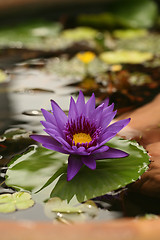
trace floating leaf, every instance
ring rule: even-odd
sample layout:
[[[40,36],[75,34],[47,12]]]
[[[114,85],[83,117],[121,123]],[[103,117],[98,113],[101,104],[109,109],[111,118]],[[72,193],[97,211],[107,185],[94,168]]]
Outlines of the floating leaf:
[[[116,30],[113,31],[113,36],[117,38],[124,39],[129,39],[133,38],[142,37],[148,35],[148,31],[145,29],[128,29],[126,30],[120,29]]]
[[[151,60],[153,57],[152,53],[148,52],[131,51],[123,50],[119,50],[115,51],[103,52],[104,53],[100,54],[100,59],[108,64],[113,64],[126,63],[135,64],[142,63],[146,61]]]
[[[77,20],[79,24],[84,25],[92,26],[98,28],[104,27],[105,28],[107,27],[112,28],[116,26],[117,24],[117,20],[118,20],[115,15],[108,12],[103,12],[105,13],[95,14],[82,14],[77,17]]]
[[[146,36],[148,37],[144,36],[128,39],[118,39],[116,42],[116,48],[119,49],[130,50],[134,51],[133,50],[145,52],[150,52],[157,55],[157,53],[160,53],[160,35],[157,33],[151,33],[151,32]]]
[[[98,210],[96,204],[92,201],[90,200],[82,204],[77,204],[79,205],[74,206],[64,200],[59,199],[61,198],[55,197],[53,198],[51,198],[45,205],[45,212],[47,216],[53,219],[56,219],[64,222],[67,221],[82,221],[87,220],[96,216]]]
[[[1,194],[0,197],[0,212],[2,213],[6,213],[13,212],[17,210],[21,210],[29,208],[33,206],[34,205],[34,201],[31,199],[31,195],[29,193],[25,192],[15,192],[17,193],[9,194]]]
[[[13,128],[9,129],[5,131],[3,136],[2,137],[6,139],[15,140],[21,139],[24,138],[29,138],[29,136],[31,133],[32,132],[27,132],[26,130],[18,128]]]
[[[5,27],[1,28],[0,33],[0,46],[4,46],[13,47],[19,48],[26,47],[30,49],[35,49],[44,50],[51,49],[51,43],[50,43],[54,38],[58,36],[59,33],[62,28],[62,26],[60,23],[54,22],[41,21],[31,22],[26,23],[22,23],[16,26],[14,26],[14,32],[11,28]],[[47,46],[46,42],[47,43],[49,44]]]
[[[75,79],[83,79],[83,78],[85,75],[85,70],[84,63],[79,61],[77,58],[73,58],[70,60],[64,57],[60,58],[54,58],[48,61],[48,62],[45,69],[46,69],[47,72],[51,73],[56,76],[59,77],[65,77],[66,79],[69,77]]]
[[[98,32],[98,31],[92,28],[86,27],[76,27],[78,28],[64,30],[61,35],[62,35],[63,38],[75,41],[79,41],[84,40],[94,39],[96,36]]]
[[[95,56],[93,60],[88,63],[87,64],[82,61],[79,60],[77,56],[76,56],[71,59],[68,59],[64,57],[58,58],[54,58],[49,60],[45,68],[46,71],[57,77],[64,78],[65,78],[65,84],[68,79],[73,79],[73,83],[75,83],[78,79],[79,81],[81,80],[87,75],[95,76],[97,74],[105,72],[109,69],[108,68],[107,64],[100,60],[100,59],[96,57]]]
[[[56,177],[52,180],[55,180],[60,174],[61,168],[64,167],[65,162],[66,164],[67,159],[66,155],[46,149],[42,147],[33,146],[26,152],[22,155],[19,155],[14,158],[13,159],[9,165],[9,168],[7,172],[8,177],[7,180],[7,184],[13,186],[17,189],[25,189],[29,191],[33,191],[34,192],[41,188],[52,175]],[[55,174],[58,173],[58,176]]]
[[[40,190],[39,194],[49,188],[49,192],[45,193],[42,200],[49,198],[49,193],[53,197],[58,197],[69,202],[75,196],[79,202],[82,202],[92,198],[106,194],[108,192],[115,190],[135,181],[147,170],[149,162],[149,157],[145,150],[134,141],[124,140],[115,137],[106,144],[111,147],[120,149],[130,154],[127,158],[97,160],[97,167],[94,171],[84,166],[82,168],[79,172],[71,181],[67,182],[67,160],[68,156],[63,154],[51,151],[41,147],[33,147],[26,153],[13,159],[6,174],[7,174],[6,184],[9,186],[32,191],[33,192]],[[38,198],[36,193],[34,196]]]

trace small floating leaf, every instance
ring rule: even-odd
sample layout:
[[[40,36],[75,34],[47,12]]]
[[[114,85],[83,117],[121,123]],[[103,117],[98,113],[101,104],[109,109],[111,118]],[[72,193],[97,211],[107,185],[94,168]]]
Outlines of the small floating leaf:
[[[26,130],[18,128],[12,128],[10,129],[9,129],[5,131],[3,136],[2,137],[6,138],[4,139],[9,139],[16,140],[24,138],[29,138],[29,136],[31,133],[32,132],[27,132]]]
[[[116,51],[104,52],[101,54],[100,55],[100,59],[105,62],[109,64],[113,64],[126,63],[135,64],[142,63],[146,61],[151,60],[153,57],[152,53],[148,52],[132,51],[122,50],[118,50]]]
[[[63,78],[64,76],[65,78],[66,82],[69,77],[74,79],[74,81],[78,78],[82,79],[85,75],[85,70],[84,63],[79,61],[77,58],[73,58],[70,60],[64,57],[60,58],[54,58],[48,61],[47,65],[46,66],[46,71],[53,74],[54,76]]]
[[[0,212],[2,213],[6,213],[13,212],[17,210],[21,210],[29,208],[33,206],[34,205],[34,201],[31,199],[31,195],[29,193],[25,192],[15,192],[17,193],[9,194],[1,194],[0,197]]]
[[[98,32],[98,31],[92,28],[86,27],[76,27],[78,28],[64,30],[62,33],[62,37],[66,39],[77,41],[85,40],[94,39],[96,36]]]
[[[87,220],[96,216],[97,214],[97,209],[98,211],[96,204],[92,201],[91,200],[86,202],[82,204],[79,204],[75,206],[72,205],[66,201],[59,199],[61,198],[55,197],[53,198],[51,198],[45,205],[45,212],[47,216],[53,219],[57,219],[61,221],[65,220],[66,221],[82,221]]]
[[[156,55],[160,53],[160,35],[157,33],[151,33],[151,32],[146,36],[141,36],[137,37],[128,39],[130,40],[123,38],[125,39],[117,39],[116,42],[116,48],[119,49],[129,50],[133,51],[133,50],[145,52],[150,52]]]
[[[113,32],[113,36],[117,38],[123,39],[127,39],[140,37],[146,36],[148,33],[146,29],[129,29],[125,30],[119,29],[118,30],[114,30]]]
[[[62,26],[60,23],[56,22],[41,21],[37,21],[35,22],[21,23],[15,26],[14,25],[14,30],[13,32],[11,28],[5,27],[1,28],[0,33],[0,46],[3,47],[5,46],[10,47],[22,48],[23,47],[31,49],[47,50],[52,48],[53,43],[53,39],[57,37],[62,28]]]

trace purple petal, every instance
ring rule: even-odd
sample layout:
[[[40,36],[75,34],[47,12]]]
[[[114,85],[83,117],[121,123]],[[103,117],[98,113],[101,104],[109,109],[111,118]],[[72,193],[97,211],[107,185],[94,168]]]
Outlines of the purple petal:
[[[63,111],[58,105],[55,101],[51,100],[51,103],[53,111],[54,116],[56,120],[57,125],[61,130],[64,129],[64,126],[67,121],[67,117],[65,113]]]
[[[44,109],[41,109],[43,115],[47,122],[51,122],[50,123],[57,126],[57,124],[55,118],[53,114]]]
[[[94,92],[91,97],[88,101],[85,106],[86,106],[86,116],[89,117],[90,117],[95,109],[95,97]]]
[[[85,101],[84,96],[82,91],[80,90],[78,98],[76,104],[78,113],[80,116],[83,112],[85,115]]]
[[[105,135],[105,133],[106,135],[108,131],[110,132],[117,133],[129,123],[131,119],[129,117],[128,119],[120,120],[114,123],[107,127],[105,131],[104,130],[103,135],[101,141],[102,141],[106,138]]]
[[[104,106],[104,112],[103,110],[104,114],[107,114],[108,112],[108,114],[113,111],[114,107],[114,103],[113,103],[109,106]]]
[[[97,126],[98,127],[101,120],[101,118],[103,111],[104,107],[104,103],[100,105],[94,110],[96,111],[93,111],[93,113],[90,117],[91,120],[94,121]]]
[[[109,98],[106,98],[103,102],[104,104],[105,109],[108,105],[109,103]]]
[[[90,152],[87,152],[85,148],[83,146],[78,148],[76,146],[72,146],[72,149],[69,149],[69,152],[73,154],[80,155],[87,155],[85,156],[90,155]]]
[[[73,98],[71,97],[69,110],[68,117],[70,119],[76,119],[78,114],[77,108],[75,102]]]
[[[53,138],[57,140],[57,141],[63,145],[64,145],[68,148],[70,148],[71,147],[67,141],[64,140],[66,139],[63,139],[59,133],[60,132],[58,132],[53,129],[45,129],[44,131],[48,134]]]
[[[116,135],[119,130],[119,127],[118,130],[114,132],[108,131],[105,132],[99,140],[99,146],[102,146],[103,145],[115,136],[116,136]]]
[[[96,168],[96,162],[94,157],[92,156],[94,155],[89,155],[91,156],[82,156],[82,162],[89,168],[93,170],[97,169]]]
[[[109,131],[114,131],[114,129],[121,127],[121,129],[119,131],[123,128],[129,123],[131,119],[129,117],[128,119],[120,120],[114,123],[107,128]]]
[[[42,146],[46,148],[54,151],[59,152],[66,154],[69,154],[69,152],[64,149],[60,146],[61,147],[51,144],[42,144]]]
[[[45,147],[52,150],[67,154],[69,152],[65,150],[64,150],[59,142],[52,138],[53,137],[42,135],[30,135],[31,138],[36,141],[39,142]]]
[[[102,146],[99,148],[92,151],[92,154],[97,154],[98,153],[105,152],[110,148],[106,145]]]
[[[109,124],[114,118],[117,112],[118,111],[113,111],[115,112],[112,112],[108,114],[107,115],[102,117],[100,124],[103,130],[104,128],[104,131]]]
[[[67,174],[67,181],[70,181],[79,171],[83,165],[83,164],[80,157],[76,155],[70,155],[68,159],[68,163]]]
[[[52,144],[60,144],[58,142],[51,137],[50,136],[40,135],[30,135],[30,137],[34,140],[43,144],[43,143]]]
[[[59,136],[64,137],[64,133],[63,132],[59,130],[60,129],[56,127],[58,126],[56,126],[51,123],[44,121],[40,121],[43,126],[47,129],[51,129],[57,132],[57,135],[61,135]]]
[[[113,158],[120,158],[127,157],[129,154],[123,151],[117,149],[111,148],[109,148],[109,150],[105,152],[96,154],[94,155],[96,160],[100,159]]]

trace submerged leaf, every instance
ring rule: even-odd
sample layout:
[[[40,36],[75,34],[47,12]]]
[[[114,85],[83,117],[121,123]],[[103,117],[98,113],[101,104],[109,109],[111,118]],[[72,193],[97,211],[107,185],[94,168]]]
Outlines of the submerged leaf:
[[[17,210],[21,210],[29,208],[33,206],[34,205],[34,201],[31,199],[31,195],[29,193],[25,192],[15,192],[17,193],[9,194],[4,194],[0,195],[0,212],[2,213],[6,213],[13,212]]]
[[[92,170],[84,166],[75,177],[69,183],[67,180],[67,160],[68,156],[63,154],[51,151],[41,147],[34,147],[24,154],[13,159],[6,174],[7,174],[6,184],[9,186],[32,191],[33,193],[38,190],[43,189],[33,197],[39,198],[39,194],[41,194],[41,201],[46,200],[51,193],[51,197],[58,197],[69,202],[74,196],[80,202],[82,202],[95,197],[103,195],[109,192],[125,186],[130,183],[135,181],[148,169],[149,157],[146,151],[134,141],[124,140],[115,137],[107,143],[108,146],[122,150],[130,154],[128,157],[116,159],[111,159],[97,160],[97,166],[95,170]]]
[[[45,205],[45,212],[48,217],[62,221],[78,221],[82,221],[87,220],[96,216],[97,214],[97,209],[98,211],[96,204],[92,201],[88,201],[82,204],[77,204],[79,205],[74,206],[71,204],[57,197],[53,197],[55,198],[51,198]]]

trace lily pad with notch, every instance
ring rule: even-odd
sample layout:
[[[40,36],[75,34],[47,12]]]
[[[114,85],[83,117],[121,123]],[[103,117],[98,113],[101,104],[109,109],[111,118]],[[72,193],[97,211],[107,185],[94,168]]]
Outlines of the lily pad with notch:
[[[107,193],[125,186],[130,183],[135,181],[148,169],[149,161],[149,157],[144,148],[140,146],[134,141],[125,140],[115,137],[107,143],[108,146],[122,150],[129,153],[128,157],[116,159],[109,159],[97,160],[97,167],[94,171],[84,166],[82,168],[76,176],[71,181],[67,182],[67,155],[59,153],[40,147],[33,146],[24,154],[14,157],[8,168],[7,173],[6,184],[11,187],[21,190],[27,190],[32,192],[37,201],[43,201],[52,197],[58,197],[69,202],[74,198],[81,202],[103,195]]]

